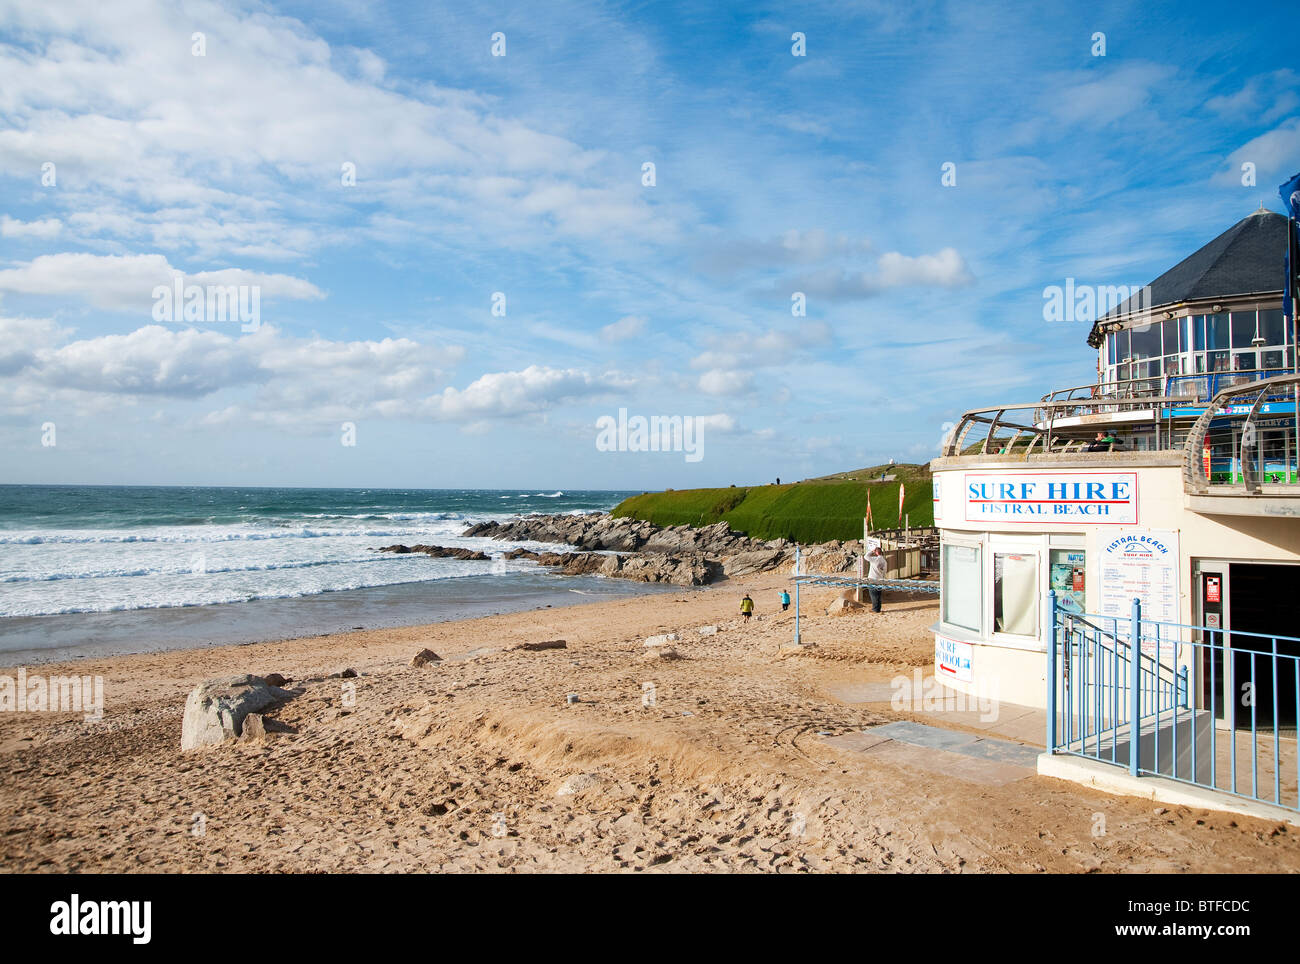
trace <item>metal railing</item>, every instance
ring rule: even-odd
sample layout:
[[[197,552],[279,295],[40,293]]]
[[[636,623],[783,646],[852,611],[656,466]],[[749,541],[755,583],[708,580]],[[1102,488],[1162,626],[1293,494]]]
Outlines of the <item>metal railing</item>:
[[[1054,391],[1042,396],[1041,401],[1072,401],[1102,399],[1136,399],[1147,400],[1161,397],[1181,399],[1188,403],[1209,399],[1221,391],[1268,378],[1295,373],[1294,368],[1221,370],[1196,374],[1171,374],[1096,382]]]
[[[1143,620],[1139,600],[1134,600],[1129,618],[1065,612],[1050,593],[1051,635],[1047,653],[1047,748],[1050,753],[1076,755],[1126,769],[1133,776],[1159,776],[1218,792],[1300,811],[1300,760],[1296,753],[1295,722],[1300,716],[1300,638]]]
[[[1111,398],[1065,399],[993,406],[966,411],[945,438],[941,450],[945,457],[974,454],[1014,454],[1026,457],[1034,454],[1085,451],[1089,441],[1073,436],[1060,436],[1057,431],[1057,420],[1088,415],[1128,412],[1141,413],[1145,422],[1155,426],[1155,448],[1174,448],[1176,439],[1169,436],[1167,422],[1169,410],[1175,405],[1184,406],[1187,400],[1154,396],[1149,398]],[[981,441],[968,439],[976,426],[987,426]]]
[[[1285,374],[1266,379],[1229,387],[1218,392],[1190,428],[1184,446],[1184,485],[1189,492],[1205,494],[1213,487],[1240,486],[1243,494],[1263,494],[1263,484],[1300,481],[1296,463],[1300,440],[1300,423],[1297,419],[1297,410],[1300,406],[1300,374]],[[1283,443],[1271,452],[1265,444]],[[1279,432],[1290,436],[1278,439]]]

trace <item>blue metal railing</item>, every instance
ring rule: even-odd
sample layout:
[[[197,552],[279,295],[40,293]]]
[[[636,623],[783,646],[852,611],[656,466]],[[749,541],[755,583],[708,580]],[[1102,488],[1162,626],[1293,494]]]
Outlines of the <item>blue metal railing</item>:
[[[1210,400],[1221,390],[1275,376],[1293,373],[1293,368],[1278,368],[1238,370],[1224,370],[1197,374],[1169,375],[1164,377],[1164,393],[1168,396],[1186,397],[1190,400]],[[1147,381],[1160,382],[1159,377]]]
[[[1050,593],[1052,641],[1048,648],[1047,745],[1049,752],[1076,755],[1128,769],[1132,776],[1154,775],[1300,812],[1300,758],[1296,751],[1296,720],[1300,718],[1300,639],[1143,619],[1137,599],[1126,618],[1065,612]],[[1261,783],[1272,783],[1271,792],[1261,793]]]

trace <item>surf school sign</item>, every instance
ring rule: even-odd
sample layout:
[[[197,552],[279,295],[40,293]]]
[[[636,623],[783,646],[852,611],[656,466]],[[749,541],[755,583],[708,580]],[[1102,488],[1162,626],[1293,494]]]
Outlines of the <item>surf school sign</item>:
[[[1042,524],[1046,523],[1135,524],[1138,520],[1137,473],[1043,472],[1006,472],[1002,473],[965,473],[964,480],[965,521],[972,522]]]
[[[972,663],[973,651],[971,644],[952,640],[936,634],[935,639],[935,656],[936,676],[940,678],[948,678],[971,683],[973,679]]]

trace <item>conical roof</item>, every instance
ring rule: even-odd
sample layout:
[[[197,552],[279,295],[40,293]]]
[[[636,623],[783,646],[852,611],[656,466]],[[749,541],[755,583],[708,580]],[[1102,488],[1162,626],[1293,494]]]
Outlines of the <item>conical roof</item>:
[[[1282,292],[1285,273],[1287,217],[1262,209],[1243,219],[1151,282],[1149,308],[1156,308],[1204,299],[1226,299],[1235,296]],[[1103,321],[1126,314],[1133,308],[1141,307],[1135,296],[1097,319],[1089,336],[1089,344],[1099,344],[1099,326]]]

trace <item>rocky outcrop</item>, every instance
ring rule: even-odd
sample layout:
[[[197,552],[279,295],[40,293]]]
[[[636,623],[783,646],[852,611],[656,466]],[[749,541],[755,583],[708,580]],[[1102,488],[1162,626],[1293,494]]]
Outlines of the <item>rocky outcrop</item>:
[[[527,541],[565,544],[581,550],[673,554],[700,552],[716,556],[725,556],[756,549],[786,549],[789,544],[784,540],[766,541],[752,539],[743,533],[732,531],[725,521],[702,527],[680,526],[660,527],[646,521],[612,516],[605,513],[588,513],[579,515],[526,516],[508,520],[480,523],[468,528],[462,535],[513,541]]]
[[[190,750],[205,745],[216,744],[241,737],[246,718],[294,695],[289,691],[270,685],[265,678],[249,675],[207,681],[198,685],[187,697],[182,724],[181,744],[182,750]],[[256,722],[256,729],[262,729],[260,716]]]
[[[490,561],[491,557],[480,551],[463,548],[426,545],[420,544],[412,546],[397,544],[379,548],[378,551],[398,554],[421,553],[436,558],[450,558],[465,561]]]
[[[725,521],[699,527],[681,525],[661,527],[647,521],[615,517],[599,512],[574,515],[533,515],[476,524],[464,531],[463,536],[527,542],[559,543],[577,551],[551,552],[514,548],[502,554],[508,559],[527,558],[543,566],[558,568],[563,575],[597,575],[685,586],[703,585],[724,577],[771,571],[792,571],[796,547],[786,539],[758,540],[731,529]],[[854,572],[863,547],[860,542],[832,542],[802,549],[803,572],[832,574]],[[388,547],[387,551],[414,551],[422,548]]]

